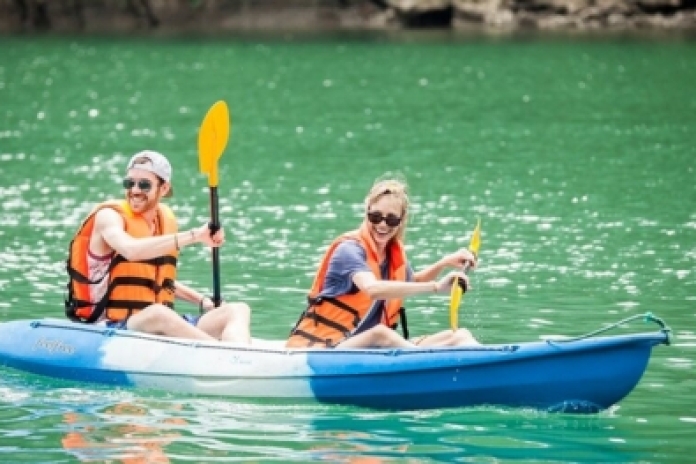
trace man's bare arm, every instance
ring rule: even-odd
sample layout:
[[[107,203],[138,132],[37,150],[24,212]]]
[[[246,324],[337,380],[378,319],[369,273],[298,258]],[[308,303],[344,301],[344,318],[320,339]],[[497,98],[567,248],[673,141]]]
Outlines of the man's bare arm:
[[[211,238],[207,225],[186,231],[158,236],[139,238],[134,238],[124,230],[124,220],[114,209],[104,208],[97,213],[95,219],[95,233],[99,234],[108,246],[129,261],[137,261],[150,259],[165,255],[181,247],[195,243],[200,242],[208,246],[220,246],[224,241],[224,235],[221,229]]]

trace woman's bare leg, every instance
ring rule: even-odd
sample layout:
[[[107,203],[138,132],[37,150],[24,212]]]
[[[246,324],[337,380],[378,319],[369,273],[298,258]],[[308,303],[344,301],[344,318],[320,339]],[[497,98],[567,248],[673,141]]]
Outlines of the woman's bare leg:
[[[416,346],[423,347],[441,347],[464,346],[471,345],[469,346],[481,345],[474,337],[468,329],[459,329],[455,331],[449,330],[442,331],[435,334],[422,337]]]
[[[336,348],[386,348],[390,347],[399,348],[412,348],[414,345],[402,337],[395,331],[390,328],[380,324],[348,339],[338,344]]]

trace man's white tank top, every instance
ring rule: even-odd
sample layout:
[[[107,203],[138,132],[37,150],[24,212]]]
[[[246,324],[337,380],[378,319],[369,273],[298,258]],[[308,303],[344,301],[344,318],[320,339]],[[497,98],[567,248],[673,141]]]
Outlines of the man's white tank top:
[[[90,301],[94,303],[98,302],[105,295],[109,285],[108,269],[114,254],[113,252],[103,256],[95,256],[89,249],[87,253],[88,274],[87,278],[91,281],[97,281],[101,278],[101,281],[97,283],[89,285],[89,291]]]

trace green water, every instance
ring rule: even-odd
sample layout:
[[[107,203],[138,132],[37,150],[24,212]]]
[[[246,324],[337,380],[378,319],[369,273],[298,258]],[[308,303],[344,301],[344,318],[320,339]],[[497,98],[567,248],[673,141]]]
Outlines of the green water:
[[[466,243],[478,216],[484,225],[481,261],[459,317],[485,343],[531,340],[550,334],[582,334],[631,315],[651,311],[668,321],[676,335],[674,346],[656,348],[641,384],[617,406],[595,416],[556,415],[533,411],[493,408],[393,413],[330,406],[247,403],[69,384],[0,368],[0,460],[4,462],[115,462],[139,455],[146,462],[352,462],[362,457],[382,462],[688,462],[696,452],[696,375],[696,172],[696,49],[693,42],[674,39],[468,39],[399,36],[390,38],[314,40],[230,40],[1,38],[0,52],[0,320],[62,315],[65,251],[76,225],[95,202],[118,195],[126,158],[145,147],[162,151],[173,161],[175,195],[170,201],[185,228],[196,225],[208,215],[207,181],[197,171],[196,131],[209,105],[221,98],[232,109],[232,137],[221,163],[220,203],[228,241],[221,253],[224,297],[251,302],[255,336],[284,338],[299,313],[320,252],[334,235],[359,224],[362,198],[374,178],[389,170],[401,170],[409,180],[414,214],[407,237],[412,262],[417,268]],[[446,297],[412,298],[409,323],[415,334],[447,328]],[[209,252],[189,247],[182,255],[181,279],[209,292],[212,284]],[[652,329],[638,322],[634,330]]]

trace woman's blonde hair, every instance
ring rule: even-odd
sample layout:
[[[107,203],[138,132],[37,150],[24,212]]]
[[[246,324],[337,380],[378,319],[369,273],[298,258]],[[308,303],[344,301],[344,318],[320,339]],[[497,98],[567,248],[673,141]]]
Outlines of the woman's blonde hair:
[[[374,182],[365,199],[365,214],[369,211],[371,206],[383,197],[388,195],[393,197],[401,203],[401,222],[398,227],[395,237],[403,242],[405,237],[405,233],[408,220],[409,199],[408,196],[408,187],[405,176],[397,171],[396,173],[388,172],[377,178]]]

